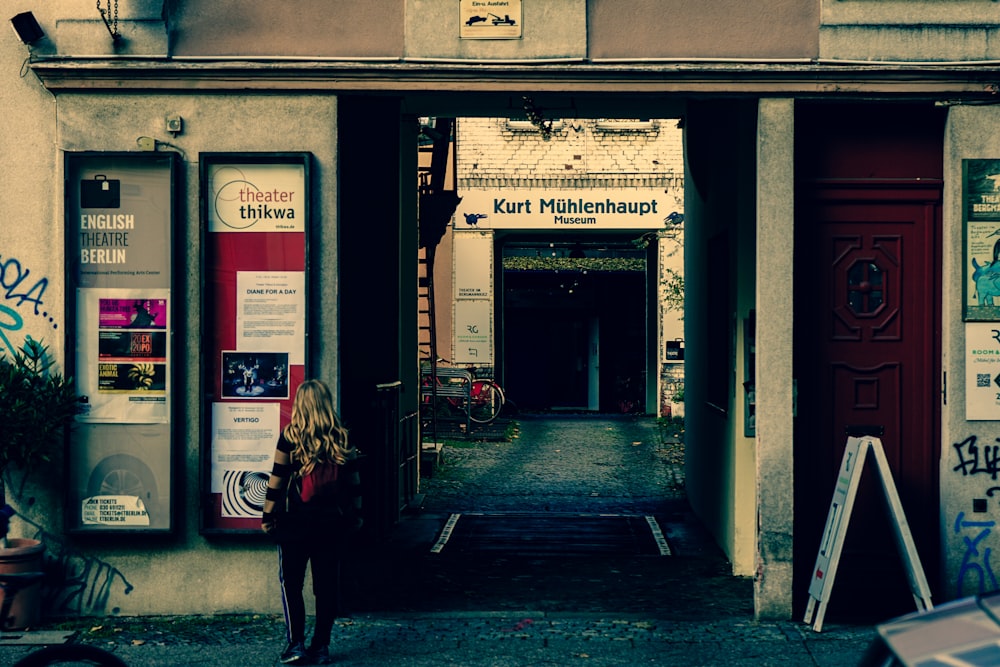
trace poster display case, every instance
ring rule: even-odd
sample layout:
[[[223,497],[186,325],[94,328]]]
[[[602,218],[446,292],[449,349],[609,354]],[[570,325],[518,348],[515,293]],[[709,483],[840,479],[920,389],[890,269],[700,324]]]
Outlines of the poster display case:
[[[67,364],[86,405],[72,432],[67,458],[67,530],[72,533],[143,532],[169,532],[173,530],[173,439],[172,400],[174,368],[173,337],[173,234],[178,185],[178,156],[173,153],[66,153],[66,189],[67,307],[73,332],[67,342]]]
[[[309,212],[311,155],[307,153],[202,153],[199,158],[203,235],[203,385],[205,435],[203,440],[202,533],[251,533],[260,535],[260,517],[278,435],[289,420],[295,391],[304,378],[306,364],[307,246]]]

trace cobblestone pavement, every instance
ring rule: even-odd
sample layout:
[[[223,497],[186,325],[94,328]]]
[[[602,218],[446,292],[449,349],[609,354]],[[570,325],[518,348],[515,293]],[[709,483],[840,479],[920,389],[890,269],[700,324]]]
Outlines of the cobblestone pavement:
[[[871,630],[863,627],[833,626],[819,633],[793,622],[758,622],[745,618],[723,617],[711,622],[667,621],[638,615],[523,612],[519,614],[479,612],[475,613],[362,615],[339,620],[332,631],[331,654],[335,664],[362,667],[435,667],[446,664],[467,667],[526,667],[553,666],[610,667],[640,665],[691,667],[841,667],[857,664],[871,638]],[[99,646],[115,654],[131,667],[243,667],[274,664],[284,644],[281,620],[275,617],[225,616],[164,618],[120,619],[80,633],[75,641]],[[0,644],[0,664],[11,665],[37,646]]]
[[[732,575],[729,563],[691,514],[684,497],[683,442],[670,436],[652,418],[571,416],[542,418],[523,416],[511,441],[456,441],[444,447],[444,465],[422,480],[420,508],[405,516],[387,548],[367,550],[346,566],[348,614],[336,624],[331,651],[337,664],[357,665],[502,667],[506,665],[647,665],[781,667],[855,665],[873,636],[873,628],[827,622],[821,634],[798,621],[754,621],[752,581]],[[451,514],[492,513],[644,515],[656,517],[673,552],[670,556],[601,553],[542,557],[510,551],[478,554],[430,552]],[[267,615],[232,615],[215,617],[128,618],[85,620],[75,625],[75,641],[107,647],[132,666],[241,665],[273,664],[284,642],[281,618]],[[32,647],[0,645],[0,664],[10,664]]]
[[[431,511],[518,511],[522,510],[638,513],[658,511],[666,499],[684,499],[683,442],[658,424],[656,420],[648,417],[528,417],[520,419],[512,442],[485,442],[463,447],[453,443],[445,449],[443,469],[421,484],[426,497],[424,508]]]
[[[731,576],[731,567],[688,510],[684,494],[683,443],[662,429],[654,418],[570,416],[520,419],[517,432],[510,441],[455,442],[444,447],[444,464],[420,485],[424,498],[420,511],[407,518],[399,539],[419,546],[439,532],[450,514],[460,512],[562,513],[655,515],[675,556],[665,557],[622,554],[540,558],[507,553],[479,556],[472,562],[460,555],[419,553],[374,592],[367,590],[365,610],[392,605],[406,611],[428,611],[538,609],[547,611],[630,612],[655,612],[678,617],[711,616],[722,610],[752,616],[752,581]],[[378,553],[365,557],[367,563],[378,562]]]

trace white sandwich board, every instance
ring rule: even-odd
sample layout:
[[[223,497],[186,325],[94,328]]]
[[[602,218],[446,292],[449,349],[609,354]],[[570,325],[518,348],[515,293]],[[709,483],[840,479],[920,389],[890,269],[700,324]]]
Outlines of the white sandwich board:
[[[918,611],[925,611],[933,608],[928,584],[913,541],[880,439],[875,437],[852,437],[848,439],[813,572],[804,623],[812,623],[815,631],[820,632],[839,562],[861,477],[870,452],[876,464],[900,555],[906,568],[908,580]]]

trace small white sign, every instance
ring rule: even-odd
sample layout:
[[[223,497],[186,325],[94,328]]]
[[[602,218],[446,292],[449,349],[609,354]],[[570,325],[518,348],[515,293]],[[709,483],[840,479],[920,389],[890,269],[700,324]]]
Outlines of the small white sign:
[[[301,164],[211,164],[209,170],[208,231],[214,232],[305,232],[306,198],[305,167]]]
[[[455,344],[453,363],[460,364],[493,365],[492,352],[492,313],[491,300],[462,300],[455,302],[454,334]]]
[[[82,524],[87,525],[133,526],[149,526],[150,522],[148,513],[141,499],[136,496],[122,495],[102,495],[83,499],[81,510]]]
[[[460,0],[460,39],[518,39],[522,37],[522,0]]]
[[[489,232],[468,232],[455,235],[453,240],[455,263],[454,294],[455,300],[475,299],[492,299],[493,253],[493,235]]]
[[[228,402],[214,402],[212,406],[212,453],[211,492],[216,493],[223,491],[225,473],[232,470],[271,471],[275,448],[280,432],[280,403],[274,402],[249,404]]]
[[[237,276],[237,288],[236,335],[237,347],[241,352],[285,350],[289,353],[289,363],[295,365],[304,364],[305,318],[305,273],[301,271],[268,272],[260,271],[238,271]]]
[[[965,328],[966,356],[966,420],[1000,420],[1000,322],[984,322],[982,323],[966,323]]]

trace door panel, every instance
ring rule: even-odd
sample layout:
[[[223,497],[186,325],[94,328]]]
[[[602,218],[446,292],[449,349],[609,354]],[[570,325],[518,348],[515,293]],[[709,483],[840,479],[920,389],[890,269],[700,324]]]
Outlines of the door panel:
[[[937,322],[939,288],[935,261],[938,211],[937,190],[875,191],[830,187],[801,194],[797,220],[796,309],[796,375],[798,386],[795,457],[796,484],[796,601],[801,600],[803,580],[807,584],[849,431],[880,436],[928,579],[934,579],[938,537],[937,433],[939,389]],[[869,462],[864,473],[830,604],[830,612],[886,614],[908,611],[912,604],[873,465]]]

